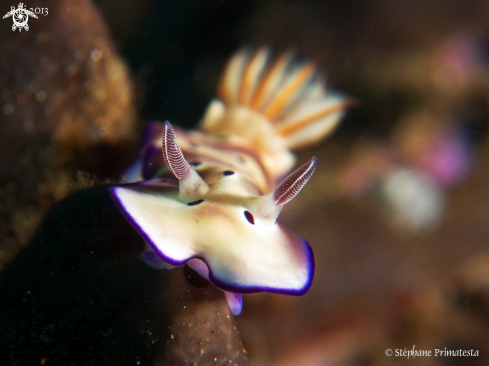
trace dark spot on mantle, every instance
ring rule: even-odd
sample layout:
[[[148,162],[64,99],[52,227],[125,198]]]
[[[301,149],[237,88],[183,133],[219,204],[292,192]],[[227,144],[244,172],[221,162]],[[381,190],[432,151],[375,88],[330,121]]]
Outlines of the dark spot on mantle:
[[[252,214],[248,211],[245,211],[244,214],[249,223],[254,224],[252,225],[256,224],[254,222],[254,218]]]
[[[191,202],[187,203],[188,206],[194,206],[199,204],[203,202],[205,200],[201,199],[199,200],[198,200]]]

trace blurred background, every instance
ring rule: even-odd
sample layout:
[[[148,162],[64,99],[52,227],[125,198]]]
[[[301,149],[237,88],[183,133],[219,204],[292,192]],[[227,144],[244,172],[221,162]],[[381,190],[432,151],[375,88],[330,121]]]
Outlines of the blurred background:
[[[316,255],[316,274],[311,290],[302,298],[263,294],[244,296],[244,310],[237,322],[251,365],[489,365],[489,164],[488,160],[489,74],[489,3],[485,0],[360,0],[180,1],[34,1],[26,7],[49,7],[49,15],[29,20],[30,32],[11,32],[12,20],[2,20],[0,31],[0,147],[0,269],[24,247],[50,205],[94,181],[115,180],[137,156],[139,140],[146,121],[165,120],[190,129],[201,119],[207,103],[214,97],[219,74],[227,58],[240,47],[268,45],[278,53],[292,47],[301,58],[315,59],[327,76],[329,86],[355,98],[359,104],[350,110],[336,133],[320,145],[298,152],[299,163],[316,154],[320,162],[314,178],[280,216],[283,222],[310,242]],[[479,357],[419,357],[412,359],[385,355],[385,349],[413,349],[421,350],[450,349],[479,350]],[[0,11],[7,12],[13,4],[1,0]]]

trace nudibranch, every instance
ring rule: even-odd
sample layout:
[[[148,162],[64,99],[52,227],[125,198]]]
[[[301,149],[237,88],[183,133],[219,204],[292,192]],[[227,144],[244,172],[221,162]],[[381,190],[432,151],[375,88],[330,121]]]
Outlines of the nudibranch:
[[[230,61],[223,75],[219,89],[219,98],[211,102],[200,125],[200,131],[187,132],[172,126],[168,121],[164,123],[153,122],[147,127],[139,160],[127,170],[128,184],[111,187],[109,191],[119,210],[145,240],[146,248],[139,258],[154,269],[169,269],[187,264],[224,293],[233,314],[238,315],[242,308],[242,294],[265,292],[297,296],[305,294],[311,285],[314,272],[314,261],[312,249],[306,241],[282,225],[278,217],[284,205],[294,198],[310,179],[316,168],[316,157],[287,175],[295,161],[290,149],[313,143],[330,133],[338,123],[349,103],[346,98],[325,89],[323,82],[312,63],[298,64],[288,52],[269,66],[269,51],[263,47],[254,54],[248,51],[240,51]]]

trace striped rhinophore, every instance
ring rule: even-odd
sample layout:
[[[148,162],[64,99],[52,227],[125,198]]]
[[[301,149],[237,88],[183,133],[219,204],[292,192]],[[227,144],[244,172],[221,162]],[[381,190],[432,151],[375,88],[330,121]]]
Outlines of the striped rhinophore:
[[[186,161],[176,141],[176,136],[173,128],[169,122],[166,122],[162,141],[162,152],[165,163],[170,169],[177,179],[181,180],[189,177],[191,169],[189,164]]]
[[[274,192],[274,199],[276,203],[280,205],[284,205],[295,197],[302,189],[313,175],[316,169],[316,164],[317,158],[313,157],[311,160],[290,174],[277,188]]]

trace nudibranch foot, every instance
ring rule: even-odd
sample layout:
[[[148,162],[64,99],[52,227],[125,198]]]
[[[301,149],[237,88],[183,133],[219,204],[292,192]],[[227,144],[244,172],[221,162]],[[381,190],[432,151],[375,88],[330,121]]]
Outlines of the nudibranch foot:
[[[228,304],[232,313],[237,316],[238,315],[242,312],[242,308],[243,304],[242,295],[228,292],[224,291],[225,296]]]
[[[146,242],[146,247],[144,252],[140,254],[139,258],[142,261],[151,268],[159,270],[168,269],[172,269],[176,267],[174,266],[169,264],[160,258],[148,244]]]
[[[242,310],[242,295],[229,292],[223,291],[227,302],[233,315],[239,315]],[[196,271],[200,276],[208,280],[209,278],[209,270],[205,262],[197,258],[191,258],[187,263],[190,267]]]
[[[191,258],[187,263],[192,269],[196,271],[199,275],[207,280],[209,280],[209,270],[205,262],[197,258]]]

